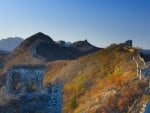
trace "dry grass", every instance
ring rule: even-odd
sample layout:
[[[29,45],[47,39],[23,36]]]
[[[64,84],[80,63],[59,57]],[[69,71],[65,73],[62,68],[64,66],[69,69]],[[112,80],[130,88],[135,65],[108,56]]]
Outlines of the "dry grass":
[[[45,75],[44,80],[44,85],[45,85],[49,84],[51,80],[55,75],[56,73],[60,73],[58,72],[67,65],[68,65],[70,61],[69,60],[67,61],[59,60],[61,61],[56,61],[47,63]]]
[[[125,49],[121,46],[112,46],[103,50],[80,58],[76,60],[71,62],[58,73],[53,79],[60,79],[64,85],[63,92],[63,112],[66,113],[80,113],[85,112],[89,113],[89,110],[95,106],[99,105],[100,103],[105,101],[106,105],[108,106],[107,104],[108,100],[107,100],[110,95],[111,97],[111,91],[120,94],[120,99],[122,94],[123,90],[128,90],[132,87],[129,87],[132,82],[138,85],[136,87],[140,84],[136,79],[136,67],[135,63],[132,59],[133,55],[133,49],[132,52],[126,48]],[[72,99],[76,99],[76,104],[77,104],[75,108],[70,107],[70,102],[72,102]],[[115,109],[109,106],[113,111]],[[119,110],[124,110],[124,108],[123,108]],[[134,100],[130,101],[132,103],[133,101]],[[103,97],[106,96],[106,98]]]

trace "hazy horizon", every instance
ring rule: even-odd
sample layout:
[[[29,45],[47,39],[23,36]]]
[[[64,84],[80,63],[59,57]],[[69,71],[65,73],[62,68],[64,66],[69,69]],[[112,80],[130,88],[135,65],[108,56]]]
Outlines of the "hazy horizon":
[[[143,48],[148,49],[150,48],[150,43],[149,45],[150,40],[149,35],[150,37],[150,1],[146,0],[120,0],[76,0],[75,1],[69,0],[57,0],[59,1],[53,0],[12,0],[14,1],[7,0],[0,0],[0,39],[10,37],[19,37],[26,38],[38,32],[42,32],[48,35],[55,40],[63,40],[72,42],[80,40],[84,40],[86,39],[91,43],[99,47],[105,47],[113,43],[118,43],[123,42],[130,39],[133,40],[134,46]]]

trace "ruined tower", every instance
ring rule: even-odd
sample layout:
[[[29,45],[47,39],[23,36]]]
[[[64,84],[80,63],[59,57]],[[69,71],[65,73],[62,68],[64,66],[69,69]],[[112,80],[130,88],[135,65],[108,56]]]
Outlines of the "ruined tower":
[[[5,88],[7,93],[12,93],[14,94],[28,92],[35,92],[40,91],[43,87],[43,80],[45,67],[42,65],[19,65],[17,66],[12,66],[12,67],[8,69],[6,76],[6,88]]]
[[[13,98],[7,102],[9,103],[3,106],[0,106],[0,113],[61,113],[62,103],[61,90],[61,86],[60,82],[53,84],[52,83],[50,87],[43,87],[43,80],[45,71],[45,66],[41,65],[16,65],[18,66],[13,66],[10,68],[8,70],[6,74],[6,84],[4,90],[6,93],[7,94],[12,96],[10,97],[16,97],[18,98]]]

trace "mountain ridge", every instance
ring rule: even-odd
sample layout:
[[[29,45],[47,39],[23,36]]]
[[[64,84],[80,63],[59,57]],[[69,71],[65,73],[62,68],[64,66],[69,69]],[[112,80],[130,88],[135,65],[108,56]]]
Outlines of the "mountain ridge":
[[[12,51],[24,40],[22,38],[18,37],[9,37],[5,39],[1,39],[0,42],[0,49],[6,51]]]
[[[69,60],[75,59],[79,57],[87,54],[90,53],[94,52],[100,49],[90,44],[87,44],[87,49],[81,50],[78,48],[83,46],[74,47],[71,45],[67,47],[58,45],[50,36],[46,35],[43,33],[39,32],[31,36],[26,39],[14,50],[10,56],[16,56],[16,57],[21,53],[25,54],[26,53],[31,54],[29,55],[38,59],[45,59],[47,61],[64,60],[71,59]],[[85,43],[84,48],[86,48],[86,44]],[[89,50],[89,46],[91,47]],[[88,43],[87,41],[86,43]]]

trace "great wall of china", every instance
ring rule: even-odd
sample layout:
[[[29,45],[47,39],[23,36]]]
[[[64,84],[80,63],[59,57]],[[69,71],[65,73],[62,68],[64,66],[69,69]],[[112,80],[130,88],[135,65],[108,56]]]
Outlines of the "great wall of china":
[[[47,88],[46,89],[43,85],[43,79],[45,71],[45,67],[42,65],[21,65],[17,66],[12,66],[12,67],[8,69],[6,76],[6,85],[4,86],[2,92],[3,90],[4,95],[8,95],[12,97],[6,104],[2,105],[0,105],[0,113],[61,113],[62,100],[61,95],[61,84],[58,82],[52,85],[51,85]]]

